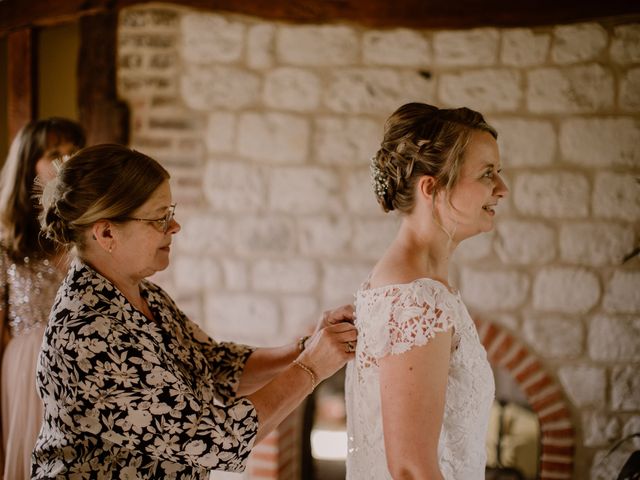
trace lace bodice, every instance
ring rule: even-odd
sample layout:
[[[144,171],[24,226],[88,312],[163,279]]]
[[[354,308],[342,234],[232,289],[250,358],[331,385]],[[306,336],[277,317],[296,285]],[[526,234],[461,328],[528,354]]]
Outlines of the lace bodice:
[[[0,310],[5,310],[12,337],[28,332],[37,326],[46,325],[53,302],[64,275],[52,262],[46,259],[37,259],[25,257],[22,263],[15,262],[10,257],[5,249],[0,247]]]
[[[424,345],[437,333],[453,328],[452,344],[443,421],[438,450],[440,468],[445,480],[465,480],[484,479],[486,458],[485,441],[490,409],[494,396],[494,382],[491,369],[472,320],[458,293],[452,293],[441,283],[424,277],[407,284],[392,285],[371,289],[365,285],[356,293],[356,324],[358,331],[356,358],[347,365],[346,393],[349,446],[347,461],[347,480],[374,480],[391,479],[386,462],[382,424],[378,362],[380,358],[390,354],[400,354],[416,346]]]

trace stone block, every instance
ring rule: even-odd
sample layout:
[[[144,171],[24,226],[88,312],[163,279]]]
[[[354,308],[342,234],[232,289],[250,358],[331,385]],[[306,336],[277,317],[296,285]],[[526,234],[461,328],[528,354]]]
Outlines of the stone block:
[[[612,361],[617,362],[636,361],[640,361],[640,349],[637,348],[640,344],[640,317],[633,318],[629,317],[616,317],[601,315],[596,315],[590,322],[589,329],[588,342],[589,354],[592,359],[599,361]]]
[[[455,250],[455,259],[464,262],[478,260],[486,257],[492,253],[492,246],[494,239],[494,234],[491,232],[477,235],[464,240]]]
[[[624,425],[622,435],[623,438],[627,437],[633,434],[637,434],[640,430],[640,415],[633,415],[624,422]],[[629,441],[628,443],[636,450],[640,450],[640,439],[636,435],[635,439]]]
[[[172,32],[147,32],[145,33],[120,33],[118,36],[118,50],[119,54],[133,50],[148,53],[153,51],[172,50],[177,46],[177,35]]]
[[[502,31],[502,41],[501,60],[504,64],[513,66],[524,67],[536,65],[544,63],[547,57],[550,43],[550,35],[545,33],[538,34],[529,29],[521,28],[507,29]]]
[[[236,150],[242,155],[259,162],[266,163],[283,163],[296,164],[305,163],[307,159],[309,146],[309,125],[307,120],[301,117],[289,114],[271,112],[269,113],[246,113],[241,115],[239,121]]]
[[[296,246],[296,231],[295,226],[292,220],[281,216],[263,216],[258,217],[244,216],[238,219],[232,226],[231,239],[232,237],[234,247],[238,253],[245,255],[254,255],[277,254],[287,251],[292,252]]]
[[[535,350],[539,354],[544,358],[577,358],[583,353],[584,329],[582,322],[576,318],[567,318],[556,316],[538,316],[536,317],[529,317],[525,319],[523,327],[524,338]]]
[[[234,143],[236,131],[237,118],[235,114],[228,112],[217,111],[209,114],[205,134],[205,143],[209,152],[220,153],[228,153],[234,151]]]
[[[214,216],[204,211],[187,215],[179,219],[182,227],[180,234],[175,239],[175,243],[179,252],[195,255],[211,255],[227,253],[231,247],[231,239],[229,235],[229,223],[226,219]]]
[[[608,415],[600,411],[585,411],[582,415],[582,421],[584,440],[585,446],[590,447],[608,446],[619,437],[620,429],[620,422],[616,417]]]
[[[498,141],[504,166],[509,169],[522,166],[536,167],[549,165],[553,163],[556,155],[556,134],[551,123],[546,121],[515,118],[508,118],[489,121],[498,132]]]
[[[231,291],[246,291],[249,287],[249,278],[248,267],[244,261],[238,259],[230,258],[226,255],[221,258],[219,262],[222,272],[223,280],[226,290]]]
[[[521,75],[518,71],[503,69],[484,69],[482,70],[471,70],[454,74],[442,74],[439,83],[438,95],[443,103],[453,107],[466,106],[484,112],[499,112],[516,110],[520,104],[523,96]]]
[[[175,289],[178,294],[190,294],[197,292],[208,290],[215,290],[219,289],[222,283],[222,273],[219,266],[214,259],[195,255],[179,255],[172,264],[172,269]]]
[[[259,346],[264,346],[272,344],[279,344],[279,331],[280,315],[277,303],[273,300],[263,296],[255,294],[229,293],[213,293],[205,296],[205,303],[206,325],[213,334],[215,339],[248,343]]]
[[[606,288],[603,304],[604,309],[609,312],[620,313],[640,313],[640,271],[634,271],[616,270]],[[640,346],[640,342],[636,345]]]
[[[606,400],[606,376],[604,368],[593,366],[577,365],[559,367],[558,374],[559,378],[564,389],[573,405],[578,408],[591,407],[604,407]]]
[[[399,228],[399,224],[394,217],[386,217],[379,219],[359,219],[354,222],[354,226],[352,242],[352,249],[356,258],[376,260],[380,258],[395,237]]]
[[[425,67],[431,62],[430,47],[430,43],[420,32],[402,28],[392,30],[375,30],[365,32],[363,38],[363,53],[364,63],[372,65],[403,66]]]
[[[347,208],[349,212],[364,215],[379,216],[384,213],[375,196],[372,185],[371,177],[368,166],[365,168],[352,171],[346,174],[347,189],[345,193],[346,195]]]
[[[513,201],[516,208],[521,214],[539,216],[549,218],[586,218],[589,212],[589,184],[583,175],[565,172],[556,172],[552,173],[524,173],[516,176],[513,191]]]
[[[579,223],[565,223],[560,226],[560,253],[561,259],[567,262],[576,264],[594,266],[616,265],[620,264],[625,255],[632,251],[634,244],[634,234],[632,229],[615,223],[593,222],[581,222]]]
[[[301,111],[306,111],[316,109],[319,103],[321,87],[319,78],[313,73],[307,70],[290,67],[282,67],[268,72],[265,79],[264,100],[266,105],[274,108]]]
[[[434,99],[434,82],[431,77],[422,75],[418,72],[378,68],[346,68],[344,69],[335,69],[331,72],[328,82],[328,86],[324,92],[323,102],[331,111],[343,113],[368,113],[387,116],[397,109],[401,105],[410,101],[433,103]]]
[[[611,453],[609,453],[609,448],[597,451],[594,455],[590,474],[590,480],[608,480],[617,479],[622,468],[632,452],[625,444],[622,447]]]
[[[256,103],[260,94],[260,80],[258,76],[238,67],[216,66],[206,67],[195,67],[187,68],[180,80],[180,90],[182,98],[187,106],[196,110],[202,110],[209,111],[221,108],[238,109],[250,106]]]
[[[153,7],[146,6],[139,8],[131,7],[122,9],[119,16],[119,29],[123,30],[140,31],[172,29],[176,28],[179,24],[180,16],[180,12],[177,8],[173,8],[169,5]]]
[[[612,72],[608,69],[596,64],[561,68],[542,68],[533,70],[528,73],[527,106],[532,113],[585,113],[597,112],[610,109],[613,105],[614,93],[614,82]]]
[[[606,31],[603,27],[596,23],[581,23],[570,25],[562,25],[554,28],[554,42],[551,53],[554,62],[560,64],[567,64],[596,59],[604,50],[608,41],[608,36]]]
[[[119,75],[117,79],[117,89],[119,97],[127,99],[131,102],[143,98],[148,98],[157,95],[176,95],[178,90],[177,81],[173,78],[166,78],[155,75],[151,76],[145,75],[135,76]]]
[[[548,267],[539,271],[535,278],[533,288],[533,307],[540,311],[551,312],[558,312],[570,314],[584,314],[593,308],[598,302],[600,298],[600,286],[597,275],[583,268],[557,267]]]
[[[266,183],[263,172],[256,168],[238,161],[208,161],[204,173],[204,193],[212,209],[221,212],[254,212],[259,211],[266,201]]]
[[[548,263],[556,257],[555,237],[555,231],[551,228],[540,222],[509,220],[503,220],[497,226],[497,233],[495,241],[495,249],[503,263],[516,265],[539,264]]]
[[[610,48],[610,57],[616,62],[622,64],[635,63],[640,62],[640,23],[632,23],[632,24],[616,26],[614,30]]]
[[[435,64],[444,66],[486,66],[495,65],[498,54],[499,34],[497,29],[491,28],[477,28],[473,29],[460,31],[442,31],[434,33],[433,42],[435,57]]]
[[[485,271],[463,268],[461,276],[461,290],[463,299],[468,306],[483,312],[492,312],[496,310],[506,310],[520,308],[524,303],[528,295],[529,287],[529,279],[527,275],[514,271]]]
[[[328,66],[351,65],[356,63],[360,50],[359,40],[354,29],[348,26],[328,25],[314,25],[284,26],[279,27],[276,33],[276,52],[279,63],[308,66]]]
[[[299,219],[298,227],[299,235],[299,243],[301,252],[309,257],[326,256],[342,256],[347,252],[352,233],[352,222],[344,215],[339,215],[335,217],[323,215],[305,216]]]
[[[318,214],[337,213],[342,210],[340,179],[337,172],[316,167],[283,167],[270,170],[268,196],[269,208],[274,211],[298,214]]]
[[[325,264],[323,269],[322,290],[322,305],[331,308],[344,304],[353,303],[355,293],[368,276],[374,263],[369,263],[365,264],[352,262],[344,262],[336,263],[332,262]]]
[[[383,132],[382,123],[367,118],[353,117],[322,116],[315,121],[315,133],[313,139],[314,156],[320,163],[341,166],[369,166],[370,158],[378,151]]]
[[[603,218],[624,220],[632,222],[637,222],[640,217],[640,184],[635,176],[630,174],[603,172],[596,175],[592,201],[594,215]]]
[[[630,117],[620,117],[616,118],[576,118],[567,120],[562,123],[560,131],[560,144],[563,160],[576,165],[591,167],[604,167],[619,166],[636,167],[640,166],[640,152],[637,147],[640,142],[640,123]]]
[[[246,32],[246,26],[239,22],[229,20],[221,15],[198,12],[184,14],[181,19],[181,55],[186,61],[201,64],[208,64],[216,62],[225,63],[234,62],[240,59],[243,51]]]
[[[283,343],[288,339],[293,341],[304,335],[310,334],[315,328],[316,324],[321,317],[322,312],[318,302],[312,295],[286,295],[281,301],[282,309],[283,325],[282,330],[284,334]]]
[[[640,68],[635,68],[627,71],[623,76],[620,82],[620,88],[619,105],[622,110],[632,112],[636,112],[640,110]]]
[[[275,32],[275,26],[271,24],[261,23],[250,26],[247,35],[247,64],[250,68],[257,69],[267,69],[272,67],[275,62],[275,48],[274,44]]]
[[[291,258],[286,260],[278,259],[265,259],[259,260],[252,266],[251,271],[252,286],[255,291],[265,291],[285,293],[312,293],[318,284],[319,280],[318,275],[318,268],[312,260]]]
[[[640,408],[640,375],[638,375],[638,365],[619,365],[613,367],[610,384],[611,384],[611,405],[614,410],[619,411],[628,411],[637,412]]]

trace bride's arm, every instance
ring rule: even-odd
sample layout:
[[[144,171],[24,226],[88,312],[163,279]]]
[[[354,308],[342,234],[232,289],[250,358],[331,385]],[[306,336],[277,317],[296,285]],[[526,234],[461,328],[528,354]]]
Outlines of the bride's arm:
[[[386,457],[391,475],[396,480],[422,479],[439,480],[443,478],[438,465],[438,443],[443,419],[452,335],[450,330],[436,334],[426,345],[415,347],[404,353],[388,355],[380,360],[380,383],[382,416]]]

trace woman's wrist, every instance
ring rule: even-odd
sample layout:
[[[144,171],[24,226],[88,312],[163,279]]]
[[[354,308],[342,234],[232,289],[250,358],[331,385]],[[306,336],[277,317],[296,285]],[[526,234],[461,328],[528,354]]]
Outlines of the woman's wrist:
[[[292,364],[306,373],[311,383],[311,392],[313,392],[317,385],[317,377],[313,370],[308,366],[296,359],[297,360],[293,360]]]

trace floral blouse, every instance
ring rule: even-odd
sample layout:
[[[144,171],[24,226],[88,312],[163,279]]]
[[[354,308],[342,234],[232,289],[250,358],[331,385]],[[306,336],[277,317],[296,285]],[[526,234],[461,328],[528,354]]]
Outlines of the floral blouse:
[[[77,258],[73,263],[57,295],[50,317],[37,367],[37,385],[44,404],[44,422],[32,456],[32,479],[97,479],[208,479],[210,470],[243,471],[258,429],[257,413],[249,399],[235,397],[241,374],[253,348],[231,343],[216,343],[186,317],[163,290],[149,281],[143,281],[140,287],[156,321],[150,320],[132,306],[112,283]]]

